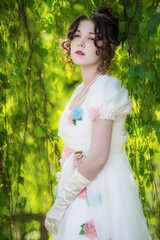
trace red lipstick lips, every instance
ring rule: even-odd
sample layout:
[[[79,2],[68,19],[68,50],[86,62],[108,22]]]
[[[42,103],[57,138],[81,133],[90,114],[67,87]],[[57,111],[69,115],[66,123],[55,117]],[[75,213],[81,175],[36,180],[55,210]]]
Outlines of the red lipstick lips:
[[[76,50],[76,54],[81,55],[86,55],[84,53],[78,50],[77,52]]]

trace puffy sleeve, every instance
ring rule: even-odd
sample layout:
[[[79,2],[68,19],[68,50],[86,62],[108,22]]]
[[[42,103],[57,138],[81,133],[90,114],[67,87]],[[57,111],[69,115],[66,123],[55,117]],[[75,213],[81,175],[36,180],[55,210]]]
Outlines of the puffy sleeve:
[[[102,78],[97,79],[95,83],[91,86],[90,90],[88,93],[87,105],[87,109],[92,119],[97,119],[95,118],[104,119],[110,119],[115,120],[117,116],[125,115],[129,114],[133,107],[133,103],[131,99],[129,98],[128,94],[128,90],[123,86],[121,86],[121,84],[120,80],[114,77],[109,77],[105,75],[104,77],[104,75],[100,77]]]

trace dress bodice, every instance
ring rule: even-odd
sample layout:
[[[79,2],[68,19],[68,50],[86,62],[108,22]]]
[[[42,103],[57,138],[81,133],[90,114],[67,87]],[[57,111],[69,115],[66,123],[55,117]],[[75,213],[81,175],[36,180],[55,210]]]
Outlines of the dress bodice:
[[[126,142],[128,137],[128,133],[126,132],[125,123],[126,117],[130,112],[132,108],[133,104],[132,100],[128,97],[128,93],[127,89],[121,86],[121,82],[117,78],[111,77],[107,75],[100,75],[97,79],[91,86],[88,92],[87,96],[85,100],[79,107],[83,112],[82,120],[77,120],[76,125],[70,124],[66,121],[67,117],[71,114],[74,108],[71,111],[69,108],[71,101],[76,97],[79,92],[81,85],[76,88],[64,110],[60,118],[59,123],[58,135],[62,138],[65,143],[73,149],[83,149],[84,151],[88,151],[90,147],[91,142],[92,128],[92,123],[93,119],[90,115],[90,108],[94,107],[98,108],[100,113],[99,119],[110,119],[114,120],[113,124],[111,145],[111,149],[110,154],[121,150]]]

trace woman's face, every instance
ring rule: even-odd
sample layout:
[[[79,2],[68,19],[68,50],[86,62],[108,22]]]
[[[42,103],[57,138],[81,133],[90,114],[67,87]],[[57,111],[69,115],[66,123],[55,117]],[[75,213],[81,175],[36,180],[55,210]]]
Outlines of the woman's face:
[[[74,33],[73,38],[71,42],[71,57],[74,63],[81,66],[91,66],[95,65],[95,68],[99,63],[100,59],[100,55],[96,55],[97,48],[95,47],[94,42],[95,35],[94,32],[94,24],[92,21],[88,20],[84,20],[80,22],[76,32]],[[81,51],[83,53],[78,53],[77,51]],[[99,42],[98,44],[100,45],[101,43]]]

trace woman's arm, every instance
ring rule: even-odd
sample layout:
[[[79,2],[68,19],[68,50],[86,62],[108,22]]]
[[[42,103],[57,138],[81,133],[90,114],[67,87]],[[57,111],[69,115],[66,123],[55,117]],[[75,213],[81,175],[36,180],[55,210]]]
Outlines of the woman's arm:
[[[92,181],[98,174],[104,166],[109,156],[110,151],[111,139],[112,134],[113,120],[107,119],[100,119],[93,121],[92,128],[91,148],[88,154],[81,164],[79,165],[78,170],[83,176]]]
[[[68,208],[71,203],[77,196],[97,175],[101,170],[106,162],[108,158],[110,150],[111,135],[112,131],[113,120],[97,120],[93,122],[92,138],[90,152],[79,167],[74,171],[73,175],[69,181],[58,195],[53,206],[47,213],[45,221],[45,225],[48,231],[55,237],[58,231],[58,227],[59,223],[63,217],[67,208]]]

